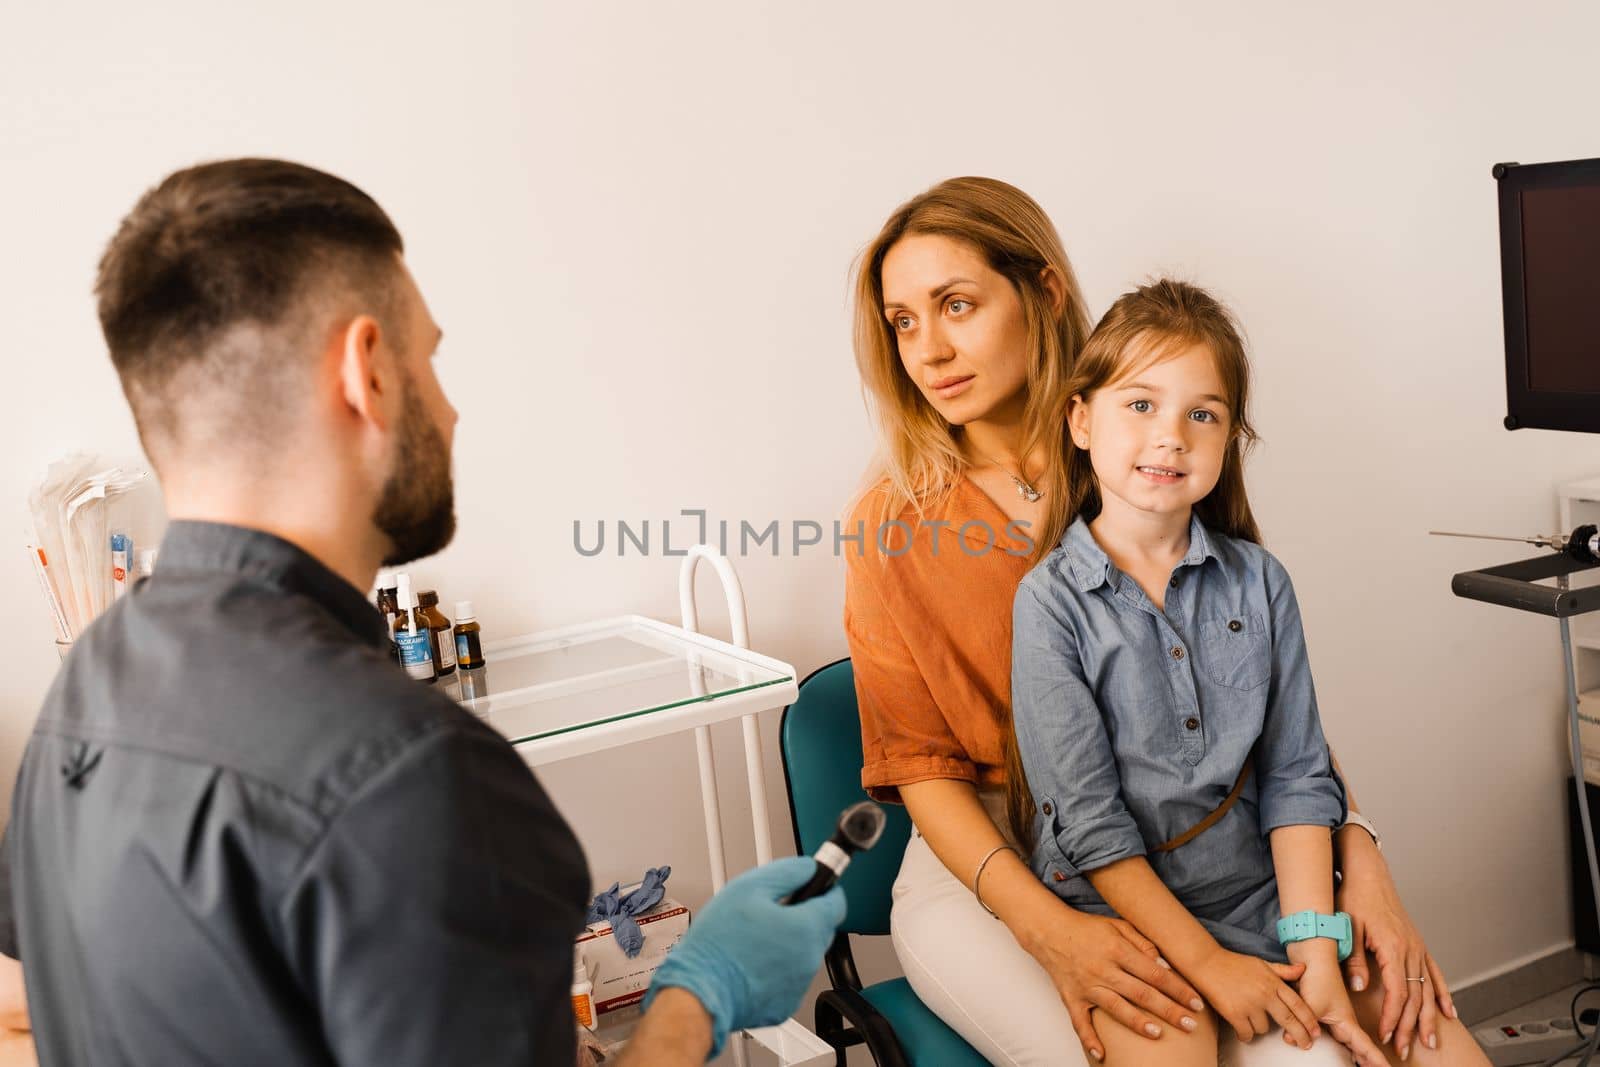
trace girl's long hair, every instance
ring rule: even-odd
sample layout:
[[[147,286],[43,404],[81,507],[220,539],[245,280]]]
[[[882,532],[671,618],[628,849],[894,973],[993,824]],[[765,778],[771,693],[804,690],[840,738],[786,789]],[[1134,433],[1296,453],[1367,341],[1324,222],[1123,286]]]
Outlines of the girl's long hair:
[[[1206,528],[1240,540],[1260,543],[1259,531],[1248,501],[1243,474],[1244,457],[1259,438],[1249,419],[1248,403],[1250,368],[1244,344],[1234,317],[1222,303],[1203,289],[1185,282],[1162,278],[1122,295],[1103,316],[1081,351],[1063,392],[1068,400],[1076,396],[1086,401],[1097,391],[1197,345],[1212,352],[1232,418],[1222,469],[1216,486],[1193,508]],[[1006,734],[1005,753],[1008,822],[1016,839],[1031,849],[1034,844],[1036,807],[1024,772],[1014,726]],[[1089,453],[1076,447],[1068,431],[1065,435],[1064,479],[1067,515],[1092,520],[1101,511],[1101,500]],[[1067,406],[1060,413],[1064,425]]]
[[[962,177],[943,181],[897,208],[857,260],[854,282],[854,350],[865,399],[879,431],[880,453],[856,498],[887,480],[877,522],[897,517],[910,505],[919,512],[937,502],[957,484],[967,465],[958,445],[960,427],[952,427],[925,398],[901,362],[896,338],[884,313],[882,265],[887,252],[906,235],[938,235],[962,242],[977,250],[993,270],[1007,278],[1018,294],[1026,321],[1028,369],[1020,455],[1026,456],[1043,444],[1047,463],[1041,479],[1048,514],[1040,531],[1032,531],[1035,561],[1056,545],[1070,521],[1065,471],[1068,382],[1073,363],[1088,334],[1089,318],[1076,278],[1056,230],[1041,207],[1021,190],[994,178]],[[1058,311],[1044,279],[1048,271],[1056,275],[1064,298]]]

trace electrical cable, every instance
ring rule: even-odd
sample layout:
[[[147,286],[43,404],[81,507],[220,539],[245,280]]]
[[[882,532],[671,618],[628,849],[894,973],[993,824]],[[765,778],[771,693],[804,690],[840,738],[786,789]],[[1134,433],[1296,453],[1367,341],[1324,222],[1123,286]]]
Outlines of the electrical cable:
[[[1570,1017],[1576,1032],[1580,1039],[1588,1040],[1588,1036],[1582,1031],[1582,1023],[1577,1008],[1578,1001],[1586,994],[1591,992],[1600,991],[1600,983],[1593,983],[1578,990],[1572,999],[1569,1009]]]

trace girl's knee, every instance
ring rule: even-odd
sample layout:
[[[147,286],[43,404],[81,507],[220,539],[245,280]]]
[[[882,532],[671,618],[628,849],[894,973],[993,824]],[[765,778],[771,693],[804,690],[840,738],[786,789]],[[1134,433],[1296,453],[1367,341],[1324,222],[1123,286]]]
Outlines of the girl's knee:
[[[1231,1031],[1223,1037],[1220,1067],[1349,1067],[1350,1057],[1346,1049],[1325,1032],[1316,1039],[1308,1051],[1285,1041],[1282,1029],[1274,1028],[1271,1033],[1257,1037],[1247,1044],[1239,1043]]]
[[[1440,1014],[1434,1026],[1439,1048],[1431,1049],[1424,1042],[1419,1025],[1415,1028],[1410,1055],[1403,1061],[1392,1042],[1380,1046],[1391,1064],[1407,1067],[1489,1067],[1490,1062],[1464,1025]],[[1368,989],[1351,995],[1358,1019],[1374,1042],[1380,1042],[1384,1035],[1379,1032],[1385,993],[1381,983],[1375,982]]]
[[[1105,1067],[1216,1067],[1218,1060],[1218,1039],[1214,1019],[1209,1012],[1197,1013],[1198,1028],[1192,1033],[1162,1022],[1162,1036],[1153,1039],[1130,1030],[1105,1011],[1096,1008],[1091,1015],[1092,1022],[1106,1049]]]
[[[1414,1040],[1411,1053],[1406,1062],[1406,1067],[1490,1067],[1490,1061],[1465,1026],[1457,1020],[1440,1018],[1436,1028],[1437,1049],[1429,1048],[1418,1035]],[[1392,1062],[1400,1062],[1387,1046],[1384,1051],[1389,1054]]]

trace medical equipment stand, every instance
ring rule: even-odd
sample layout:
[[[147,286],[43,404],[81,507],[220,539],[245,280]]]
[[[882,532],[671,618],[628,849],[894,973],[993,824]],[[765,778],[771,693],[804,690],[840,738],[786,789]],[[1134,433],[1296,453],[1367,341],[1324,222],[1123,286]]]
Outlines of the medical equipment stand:
[[[750,648],[746,608],[741,584],[729,560],[704,544],[691,547],[680,568],[679,588],[682,629],[698,634],[699,626],[694,581],[697,565],[702,558],[712,566],[721,581],[728,609],[732,643],[742,649]],[[752,712],[741,717],[757,865],[771,862],[772,854],[763,760],[757,714]],[[784,1067],[831,1062],[835,1051],[791,1018],[778,1026],[745,1031],[745,1036],[775,1053]],[[711,853],[713,892],[720,891],[726,880],[726,862],[721,839],[720,813],[709,726],[699,726],[695,732],[707,836]],[[737,1067],[746,1067],[746,1051],[743,1043],[735,1043],[733,1049]]]
[[[1583,770],[1578,695],[1569,618],[1600,610],[1600,586],[1572,589],[1569,582],[1571,574],[1595,568],[1599,564],[1579,561],[1567,555],[1545,555],[1508,564],[1456,574],[1452,581],[1452,590],[1457,596],[1553,617],[1560,623],[1570,728],[1571,753],[1582,832],[1590,878],[1596,901],[1600,903],[1600,865],[1597,860]],[[1600,1047],[1600,1023],[1589,1037],[1538,1066],[1553,1067],[1569,1057],[1582,1054],[1579,1067],[1588,1065]],[[1554,578],[1557,586],[1538,584]]]
[[[751,651],[743,589],[730,561],[706,545],[687,549],[679,573],[680,627],[638,616],[625,616],[514,638],[484,646],[495,682],[493,695],[464,702],[510,739],[526,762],[535,766],[693,729],[695,736],[713,892],[722,890],[728,876],[709,726],[736,717],[741,718],[757,864],[770,862],[772,850],[758,714],[792,702],[798,693],[793,666]],[[745,1040],[753,1040],[774,1054],[782,1067],[816,1067],[834,1062],[834,1049],[791,1018],[776,1026],[750,1030],[730,1045],[739,1067],[746,1065]],[[723,642],[700,633],[694,578],[702,559],[718,573],[727,603],[733,642]]]
[[[680,568],[679,587],[681,625],[688,633],[700,633],[694,581],[697,567],[702,559],[710,563],[721,581],[728,609],[732,643],[739,648],[750,649],[746,607],[741,584],[729,560],[705,545],[697,545],[689,550]],[[716,783],[709,726],[696,727],[695,735],[707,837],[710,848],[713,892],[719,892],[726,881],[726,863],[720,826],[720,807]],[[741,717],[749,791],[754,829],[757,865],[768,863],[773,856],[766,801],[765,778],[756,712]]]

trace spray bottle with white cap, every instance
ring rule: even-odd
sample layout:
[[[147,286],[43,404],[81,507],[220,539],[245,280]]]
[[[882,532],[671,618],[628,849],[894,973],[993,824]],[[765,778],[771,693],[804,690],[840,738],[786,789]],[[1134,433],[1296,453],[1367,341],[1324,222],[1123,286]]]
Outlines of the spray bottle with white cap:
[[[581,1025],[591,1030],[595,1029],[595,1003],[593,993],[593,985],[589,977],[585,961],[581,955],[575,955],[571,991],[571,999],[575,1017]]]
[[[409,574],[400,574],[397,579],[397,596],[400,615],[394,622],[394,637],[401,663],[409,676],[419,681],[434,682],[436,673],[428,621],[419,612],[417,599],[412,589]]]

